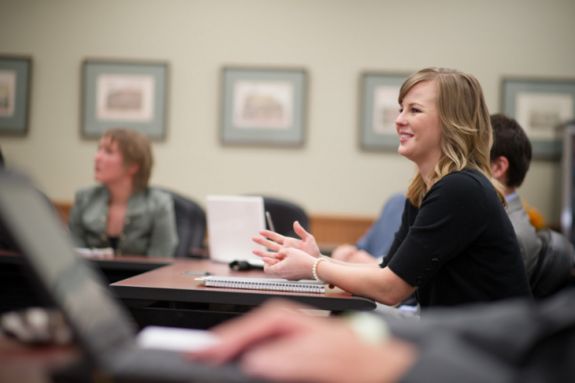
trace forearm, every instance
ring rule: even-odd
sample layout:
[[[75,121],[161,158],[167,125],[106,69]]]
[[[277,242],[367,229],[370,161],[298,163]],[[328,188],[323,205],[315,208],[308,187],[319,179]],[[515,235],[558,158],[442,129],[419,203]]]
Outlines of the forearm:
[[[345,244],[338,247],[331,253],[331,259],[345,262],[354,263],[359,263],[378,264],[377,258],[376,258],[366,251],[362,249],[357,248],[356,246],[352,245]]]
[[[380,267],[375,258],[372,258],[373,262],[367,263],[369,262],[361,262],[361,263],[350,261],[345,261],[337,259],[329,258],[330,261],[334,263],[342,265],[351,267],[364,268],[374,268],[379,269]]]
[[[353,294],[368,297],[387,305],[394,305],[398,304],[412,293],[413,289],[403,282],[388,269],[383,269],[376,265],[370,264],[351,264],[343,262],[326,259],[326,261],[319,262],[316,269],[318,277],[325,282],[336,286]]]

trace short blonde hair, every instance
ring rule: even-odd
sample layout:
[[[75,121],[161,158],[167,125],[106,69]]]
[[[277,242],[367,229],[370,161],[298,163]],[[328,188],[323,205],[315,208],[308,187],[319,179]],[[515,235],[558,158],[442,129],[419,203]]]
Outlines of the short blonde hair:
[[[102,136],[109,138],[111,142],[116,142],[124,160],[124,165],[137,165],[138,169],[133,179],[135,190],[142,190],[148,187],[148,185],[153,165],[153,158],[150,140],[145,135],[133,130],[125,128],[113,128],[106,131]]]
[[[434,170],[431,180],[430,186],[451,172],[471,168],[478,170],[490,179],[496,188],[503,201],[503,196],[500,190],[500,185],[492,179],[490,165],[490,150],[493,138],[489,112],[485,102],[481,85],[474,76],[453,69],[441,68],[425,68],[411,75],[402,85],[398,99],[400,105],[407,94],[414,86],[422,82],[429,81],[435,82],[437,89],[437,108],[441,126],[441,156]],[[413,205],[419,207],[429,188],[418,173],[408,188],[407,197]]]

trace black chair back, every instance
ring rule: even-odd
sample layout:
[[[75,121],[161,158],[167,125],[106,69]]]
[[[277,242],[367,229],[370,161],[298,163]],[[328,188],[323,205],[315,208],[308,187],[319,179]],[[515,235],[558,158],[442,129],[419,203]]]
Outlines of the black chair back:
[[[284,199],[266,196],[262,196],[264,200],[264,207],[265,211],[269,212],[276,230],[280,234],[292,237],[298,237],[293,230],[293,222],[298,221],[305,229],[309,231],[309,217],[303,208],[295,203]]]
[[[191,199],[175,192],[162,188],[157,188],[170,194],[173,197],[177,232],[179,240],[174,256],[182,258],[201,255],[203,253],[205,234],[206,236],[206,215],[204,209],[197,203]]]
[[[537,234],[542,241],[543,246],[540,252],[537,264],[530,281],[532,292],[534,297],[539,298],[550,296],[562,288],[569,282],[574,264],[575,252],[571,243],[565,236],[557,232],[548,229],[538,231]]]

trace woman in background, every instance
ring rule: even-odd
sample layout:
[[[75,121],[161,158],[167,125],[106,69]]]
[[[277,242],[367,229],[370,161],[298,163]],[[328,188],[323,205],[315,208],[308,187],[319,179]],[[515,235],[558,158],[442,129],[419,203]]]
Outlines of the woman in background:
[[[74,205],[70,214],[69,227],[77,246],[89,248],[113,248],[116,254],[145,255],[159,257],[169,257],[173,256],[178,240],[176,231],[173,199],[168,193],[148,187],[153,161],[150,142],[147,137],[135,131],[121,128],[107,130],[100,140],[94,162],[95,180],[101,184],[77,192]]]

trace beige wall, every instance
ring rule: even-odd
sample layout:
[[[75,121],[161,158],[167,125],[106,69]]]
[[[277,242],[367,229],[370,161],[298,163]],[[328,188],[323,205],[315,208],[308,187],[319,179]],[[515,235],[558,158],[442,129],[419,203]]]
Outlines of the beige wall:
[[[1,145],[10,164],[31,174],[52,199],[71,200],[75,189],[92,183],[92,159],[97,143],[79,138],[80,64],[85,57],[164,60],[170,63],[170,75],[167,141],[155,144],[156,166],[153,181],[186,193],[203,202],[207,193],[235,193],[258,192],[287,196],[302,203],[309,212],[374,216],[385,199],[392,193],[404,189],[413,174],[413,165],[394,153],[368,153],[360,151],[357,144],[358,77],[363,69],[411,71],[429,65],[455,67],[475,74],[483,84],[490,110],[499,110],[499,83],[503,75],[575,77],[575,2],[568,0],[421,0],[387,1],[335,0],[80,0],[0,0],[0,53],[29,54],[34,60],[31,124],[29,134],[23,138],[0,138]],[[224,64],[301,66],[307,68],[310,84],[306,145],[300,149],[234,148],[221,146],[218,141],[219,71]],[[551,220],[558,223],[559,207],[558,163],[535,162],[522,194]]]

